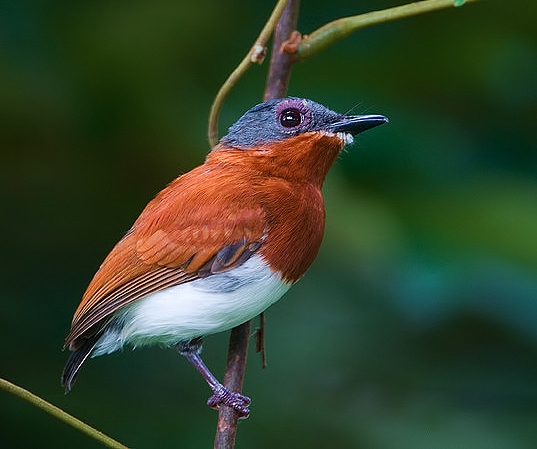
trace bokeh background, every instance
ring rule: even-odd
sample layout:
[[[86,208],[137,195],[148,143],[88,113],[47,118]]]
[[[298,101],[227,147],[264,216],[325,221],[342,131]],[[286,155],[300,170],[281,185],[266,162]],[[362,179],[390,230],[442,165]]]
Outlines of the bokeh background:
[[[326,237],[317,260],[306,276],[267,315],[268,369],[262,370],[252,347],[244,390],[254,398],[251,417],[239,426],[237,448],[534,448],[537,434],[537,2],[525,0],[487,1],[367,28],[294,67],[289,94],[312,98],[337,110],[386,114],[392,123],[365,133],[338,159],[325,184],[327,218]],[[211,448],[217,414],[203,405],[210,392],[196,372],[175,351],[153,348],[93,359],[85,366],[72,393],[64,396],[58,380],[68,354],[61,349],[74,309],[98,265],[155,193],[173,178],[201,163],[209,148],[205,136],[208,111],[216,90],[249,48],[273,6],[256,0],[136,1],[124,2],[0,2],[0,375],[27,388],[134,448]],[[99,444],[22,401],[0,391],[0,448],[91,448]],[[401,1],[303,1],[298,28],[306,34],[332,19],[399,4]],[[262,97],[267,67],[253,67],[224,104],[220,133]],[[205,359],[221,378],[227,350],[228,333],[206,338]]]

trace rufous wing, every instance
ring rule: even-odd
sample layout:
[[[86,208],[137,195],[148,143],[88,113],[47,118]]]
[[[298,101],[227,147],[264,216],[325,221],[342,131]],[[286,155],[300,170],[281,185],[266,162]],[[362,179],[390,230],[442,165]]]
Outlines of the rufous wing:
[[[118,309],[149,294],[171,286],[232,269],[241,264],[259,249],[263,241],[267,225],[264,210],[255,200],[254,194],[245,187],[231,190],[227,186],[241,187],[245,180],[233,179],[234,172],[213,172],[201,166],[174,181],[148,204],[133,226],[108,255],[90,283],[74,316],[71,329],[64,344],[74,350],[100,331]]]

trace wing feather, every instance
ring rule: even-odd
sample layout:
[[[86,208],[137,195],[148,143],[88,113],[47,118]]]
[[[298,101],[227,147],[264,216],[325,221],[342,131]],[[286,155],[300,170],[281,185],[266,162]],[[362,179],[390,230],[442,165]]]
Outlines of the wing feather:
[[[212,172],[201,166],[174,181],[148,204],[127,234],[121,239],[104,261],[89,285],[76,312],[65,344],[75,351],[102,329],[118,309],[156,291],[213,274],[229,270],[243,263],[258,250],[263,241],[267,225],[264,212],[253,192],[249,191],[242,176],[232,170]],[[220,187],[230,183],[240,188],[231,190]],[[194,183],[191,177],[204,177],[203,182]]]

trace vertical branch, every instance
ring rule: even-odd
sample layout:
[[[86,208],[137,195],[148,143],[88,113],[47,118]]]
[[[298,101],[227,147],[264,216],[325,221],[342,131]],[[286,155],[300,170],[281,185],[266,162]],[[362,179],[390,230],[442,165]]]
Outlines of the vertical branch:
[[[273,42],[273,46],[271,59],[264,97],[264,101],[271,99],[284,97],[287,92],[292,64],[298,60],[298,54],[285,51],[285,43],[291,41],[295,35],[297,26],[300,0],[290,0],[285,9],[276,27]]]
[[[292,65],[297,59],[297,55],[285,52],[283,44],[291,38],[296,29],[299,9],[299,0],[290,0],[287,5],[279,21],[275,31],[273,49],[264,99],[278,98],[286,95]],[[224,384],[229,389],[233,391],[242,391],[250,334],[251,322],[249,321],[232,329],[231,333]],[[233,408],[225,406],[220,407],[214,446],[215,449],[229,449],[234,448],[238,415]]]
[[[265,55],[265,47],[266,43],[272,34],[276,25],[284,11],[289,0],[279,0],[272,13],[256,41],[248,53],[234,71],[230,75],[220,89],[215,98],[211,107],[208,124],[208,138],[211,147],[216,146],[218,139],[218,116],[224,100],[235,85],[251,64],[256,63],[260,64],[264,61]]]
[[[242,387],[244,378],[251,326],[251,321],[246,322],[232,329],[230,338],[226,368],[223,384],[232,391],[242,391]],[[238,418],[238,414],[233,408],[226,406],[220,406],[215,439],[214,444],[214,449],[226,449],[234,447]]]
[[[290,52],[285,49],[289,47],[293,40],[300,38],[300,34],[296,31],[299,12],[300,0],[290,0],[276,26],[273,42],[270,65],[264,95],[264,101],[272,99],[285,97],[287,93],[290,77],[292,65],[300,59],[296,51]],[[261,315],[259,328],[256,331],[256,351],[261,353],[263,369],[266,367],[266,356],[264,340],[265,338],[265,322],[264,311]]]

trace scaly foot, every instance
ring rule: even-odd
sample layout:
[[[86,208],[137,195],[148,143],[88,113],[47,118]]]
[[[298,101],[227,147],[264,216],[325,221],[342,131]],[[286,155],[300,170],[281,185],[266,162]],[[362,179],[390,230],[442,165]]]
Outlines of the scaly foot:
[[[207,405],[216,409],[221,405],[225,405],[231,407],[239,414],[240,418],[246,419],[250,413],[249,406],[251,402],[250,398],[239,393],[231,391],[222,385],[220,384],[214,389],[214,393],[207,401]]]

